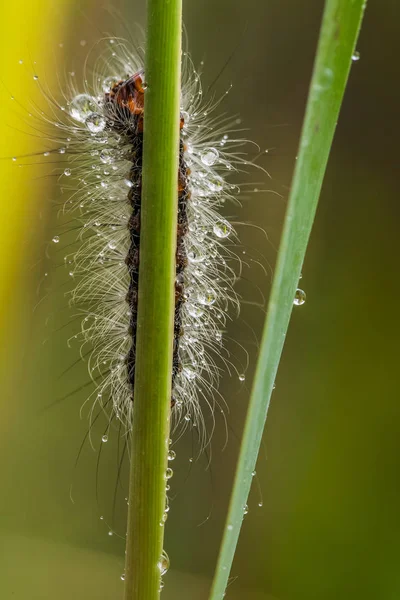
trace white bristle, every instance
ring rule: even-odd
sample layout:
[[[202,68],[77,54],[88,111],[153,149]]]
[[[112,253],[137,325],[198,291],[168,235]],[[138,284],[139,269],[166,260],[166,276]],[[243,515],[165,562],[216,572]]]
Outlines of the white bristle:
[[[62,211],[73,214],[77,220],[80,248],[65,259],[74,285],[70,300],[83,316],[79,338],[91,350],[88,361],[89,373],[97,387],[87,400],[92,403],[91,415],[97,403],[112,417],[117,416],[129,433],[132,416],[132,388],[128,380],[125,360],[133,342],[129,333],[130,311],[125,298],[129,288],[130,278],[125,261],[130,244],[128,224],[132,209],[128,201],[132,163],[129,159],[130,145],[124,133],[129,124],[117,114],[112,115],[119,120],[118,132],[106,125],[110,115],[110,104],[106,109],[105,96],[116,82],[126,79],[143,69],[143,56],[131,51],[127,42],[115,38],[112,45],[106,39],[104,50],[98,44],[91,53],[99,53],[88,78],[84,72],[83,84],[79,86],[75,74],[70,78],[63,108],[48,95],[51,112],[47,122],[57,125],[56,148],[50,152],[64,155],[59,181],[69,195]],[[190,170],[187,180],[190,197],[187,203],[188,232],[183,236],[188,265],[178,277],[184,288],[184,302],[181,309],[182,331],[179,347],[179,370],[174,378],[172,391],[174,430],[183,431],[188,425],[197,426],[200,443],[205,446],[211,434],[204,429],[203,409],[207,406],[212,415],[217,404],[223,409],[223,402],[218,393],[218,381],[223,367],[230,364],[229,354],[224,351],[222,341],[230,310],[234,315],[239,309],[239,300],[233,288],[240,262],[230,247],[235,243],[236,233],[228,220],[219,214],[220,207],[227,201],[236,200],[239,188],[226,181],[228,176],[247,163],[242,157],[241,148],[247,141],[235,137],[235,119],[220,118],[215,110],[219,103],[212,100],[204,102],[200,79],[187,55],[183,53],[181,112],[184,122],[181,132],[185,164]]]

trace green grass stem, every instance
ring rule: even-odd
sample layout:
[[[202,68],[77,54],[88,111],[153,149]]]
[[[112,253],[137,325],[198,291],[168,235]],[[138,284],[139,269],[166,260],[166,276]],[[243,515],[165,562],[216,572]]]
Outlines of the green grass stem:
[[[365,6],[365,0],[326,0],[317,52],[299,148],[272,287],[260,351],[241,446],[223,539],[211,591],[210,600],[222,600],[226,588],[239,536],[249,492],[261,441],[272,391],[292,310],[294,298],[315,214],[330,150]]]
[[[163,548],[163,518],[166,500],[166,475],[169,434],[173,340],[175,261],[177,226],[177,189],[178,177],[181,50],[182,0],[148,0],[145,78],[147,85],[145,100],[143,165],[138,312],[129,499],[125,578],[125,600],[157,600],[160,594],[160,571],[158,564]]]

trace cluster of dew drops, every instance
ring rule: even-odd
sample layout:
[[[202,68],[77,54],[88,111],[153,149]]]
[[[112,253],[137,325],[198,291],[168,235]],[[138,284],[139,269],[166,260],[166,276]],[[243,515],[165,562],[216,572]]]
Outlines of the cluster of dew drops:
[[[99,107],[95,98],[86,93],[82,93],[75,96],[69,103],[69,113],[73,119],[85,125],[90,132],[95,135],[100,133],[106,128],[106,119],[99,111]],[[216,148],[210,147],[203,150],[200,155],[201,162],[207,168],[211,167],[219,160],[219,153]],[[230,224],[226,220],[222,219],[213,224],[213,232],[216,237],[222,239],[228,237],[231,232]],[[223,185],[222,180],[219,176],[215,176],[211,183],[208,176],[206,185],[211,186],[210,191],[214,193],[222,191]],[[304,291],[299,288],[296,291],[293,303],[298,306],[304,304],[306,299],[306,295]],[[103,91],[108,91],[112,85],[117,79],[116,77],[107,77],[103,82]],[[71,175],[71,168],[66,168],[63,173],[67,177]],[[60,240],[59,236],[54,236],[52,241],[57,244]],[[242,383],[245,379],[245,375],[241,373],[238,378]],[[221,140],[221,144],[226,143],[227,135]],[[207,298],[203,303],[206,304],[211,301]],[[187,149],[190,156],[190,144]],[[358,60],[358,58],[353,58],[353,60]],[[193,256],[193,261],[197,258]],[[107,157],[105,155],[104,163]]]

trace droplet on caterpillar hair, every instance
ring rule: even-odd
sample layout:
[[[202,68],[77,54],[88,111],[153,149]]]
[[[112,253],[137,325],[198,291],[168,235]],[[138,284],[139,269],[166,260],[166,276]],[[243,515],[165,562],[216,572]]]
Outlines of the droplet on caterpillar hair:
[[[204,310],[202,309],[198,306],[194,304],[190,303],[187,306],[187,310],[189,315],[196,318],[199,318],[204,314]]]
[[[222,192],[224,185],[222,178],[216,175],[208,177],[206,184],[210,191],[218,193],[218,192]]]
[[[206,292],[202,292],[198,294],[198,300],[201,304],[205,306],[209,306],[213,305],[216,301],[217,297],[216,293],[212,290],[207,290]]]
[[[80,122],[84,123],[86,119],[90,113],[95,113],[97,109],[97,105],[93,97],[88,94],[79,94],[72,99],[69,106],[69,112],[72,118]]]
[[[214,148],[209,148],[205,150],[200,154],[200,157],[201,161],[204,165],[208,166],[211,166],[215,164],[215,163],[219,157],[219,152]]]
[[[225,221],[221,220],[221,221],[216,222],[213,227],[213,231],[216,236],[221,239],[225,238],[229,236],[231,232],[231,228],[229,223]]]
[[[191,381],[195,379],[196,377],[196,372],[192,369],[189,367],[184,367],[182,371],[184,375],[186,378],[187,379]]]
[[[100,160],[105,164],[109,164],[113,162],[114,160],[114,154],[113,150],[105,148],[100,153]]]
[[[104,130],[106,125],[106,121],[104,117],[98,113],[92,112],[94,113],[89,114],[85,121],[85,124],[89,130],[93,133],[98,133]]]
[[[102,82],[102,89],[104,93],[109,93],[112,88],[121,78],[118,76],[110,76],[105,78]]]

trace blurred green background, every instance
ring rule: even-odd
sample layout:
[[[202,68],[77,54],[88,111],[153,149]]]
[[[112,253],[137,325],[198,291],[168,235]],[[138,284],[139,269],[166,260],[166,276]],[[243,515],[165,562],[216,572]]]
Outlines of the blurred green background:
[[[394,600],[400,596],[399,546],[400,462],[398,369],[399,233],[398,181],[399,89],[397,73],[400,7],[392,0],[369,4],[359,42],[360,60],[353,64],[301,281],[308,302],[294,311],[270,411],[263,446],[226,598],[258,600]],[[64,269],[53,268],[61,262],[53,252],[49,268],[44,259],[48,242],[57,231],[56,212],[51,205],[58,194],[52,165],[19,167],[9,159],[1,161],[2,198],[0,348],[1,403],[0,592],[2,599],[120,599],[124,558],[124,491],[119,489],[112,520],[117,463],[115,439],[102,448],[96,497],[97,458],[103,423],[92,434],[96,453],[86,444],[74,465],[88,424],[86,411],[79,417],[85,391],[45,408],[56,400],[85,382],[85,364],[59,375],[77,359],[78,347],[66,347],[73,328],[65,327]],[[237,226],[245,248],[265,256],[264,265],[274,265],[296,152],[323,6],[323,1],[263,0],[193,0],[184,4],[188,42],[195,66],[204,60],[203,79],[205,89],[218,77],[213,89],[217,97],[234,83],[220,110],[240,116],[250,138],[269,151],[262,163],[272,178],[253,172],[238,178],[266,191],[244,196],[242,208],[226,207],[235,220],[264,227],[269,240],[251,227]],[[178,442],[165,546],[172,560],[162,596],[166,599],[206,599],[220,541],[256,354],[252,329],[259,340],[264,312],[247,303],[260,302],[259,286],[267,296],[271,280],[255,263],[238,287],[245,301],[240,319],[231,324],[229,335],[249,351],[251,359],[244,384],[226,375],[220,388],[230,408],[227,447],[223,419],[217,419],[210,469],[206,454],[197,459],[191,434]],[[104,33],[135,36],[134,23],[144,26],[144,2],[115,1],[113,16],[93,0],[34,0],[27,6],[1,6],[3,30],[1,45],[1,157],[44,151],[46,144],[25,127],[30,104],[41,102],[31,74],[38,72],[48,88],[57,92],[65,71],[79,70],[89,47]]]

